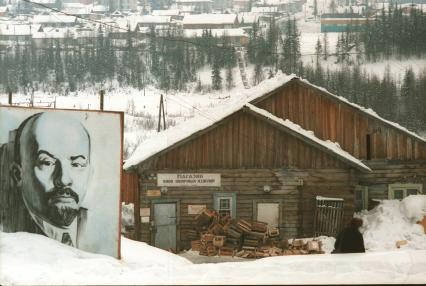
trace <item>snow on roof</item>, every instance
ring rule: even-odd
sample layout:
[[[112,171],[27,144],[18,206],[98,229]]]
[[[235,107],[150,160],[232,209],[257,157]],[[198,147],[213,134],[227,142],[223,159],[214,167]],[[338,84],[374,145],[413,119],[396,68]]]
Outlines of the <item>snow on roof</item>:
[[[239,13],[238,15],[238,19],[240,23],[251,24],[256,23],[259,17],[259,15],[258,14],[249,12],[245,12],[243,13]]]
[[[344,199],[340,198],[325,197],[321,196],[316,196],[316,200],[324,200],[328,201],[326,200],[333,201],[344,201]]]
[[[212,36],[217,37],[221,37],[225,35],[231,37],[243,37],[248,35],[245,32],[242,28],[233,28],[231,29],[210,29]],[[202,37],[205,30],[203,29],[185,29],[183,30],[184,34],[184,37],[190,38],[195,37]]]
[[[176,16],[180,15],[180,10],[176,9],[170,9],[168,10],[154,10],[152,11],[152,15],[157,16]]]
[[[325,141],[315,136],[313,131],[309,131],[304,129],[299,125],[294,123],[287,119],[284,120],[272,114],[264,109],[259,108],[249,103],[248,102],[245,106],[256,113],[265,117],[279,124],[289,130],[301,135],[306,139],[317,145],[321,146],[330,153],[333,153],[346,162],[362,170],[367,171],[372,171],[369,167],[362,163],[361,161],[342,149],[339,144],[328,140]]]
[[[384,123],[392,126],[426,143],[426,140],[418,135],[395,123],[382,118],[371,109],[367,109],[356,104],[349,102],[346,98],[332,94],[325,89],[312,84],[306,80],[296,77],[294,74],[288,75],[278,72],[275,77],[264,81],[258,85],[250,89],[241,91],[242,96],[236,99],[230,99],[225,104],[204,112],[210,116],[197,116],[174,127],[161,132],[139,145],[128,160],[124,163],[124,169],[129,169],[159,152],[200,131],[219,121],[237,111],[246,105],[272,92],[278,88],[289,82],[293,79],[297,79],[304,83],[325,93],[329,96],[353,107],[358,110],[375,118]],[[334,143],[330,141],[324,141],[317,138],[327,145],[327,148],[334,152],[339,152],[339,155],[344,157],[361,168],[367,167],[340,147],[338,143]],[[298,125],[293,123],[296,129],[299,128],[303,129]],[[313,132],[304,130],[309,133],[314,136]]]
[[[6,6],[0,6],[0,13],[4,13],[8,11],[8,7]]]
[[[196,15],[185,15],[182,21],[183,26],[184,25],[193,24],[234,24],[237,18],[237,14],[200,14]]]
[[[15,36],[30,36],[31,34],[32,29],[31,25],[27,24],[0,24],[0,35]]]
[[[212,125],[242,108],[247,101],[247,98],[243,96],[242,98],[234,100],[228,100],[224,106],[219,106],[206,111],[207,116],[200,115],[179,124],[164,131],[158,133],[140,144],[133,153],[126,161],[123,168],[127,169],[138,164],[159,152],[200,131]],[[292,79],[294,75],[289,76],[279,73],[272,79],[263,81],[258,85],[250,89],[251,94],[263,95],[272,91]]]
[[[206,116],[193,118],[192,120],[185,122],[179,126],[162,132],[146,141],[139,146],[137,148],[130,158],[125,162],[124,169],[127,169],[168,148],[186,138],[208,127],[243,108],[246,108],[259,115],[278,124],[291,133],[296,133],[312,144],[321,146],[324,151],[334,154],[347,163],[355,167],[364,171],[370,171],[372,170],[360,161],[345,151],[336,143],[322,140],[316,137],[312,131],[308,131],[287,119],[284,120],[274,115],[263,109],[256,107],[250,103],[238,102],[234,105],[232,104],[227,108],[219,107],[222,112],[218,115],[219,110],[209,112],[215,116]]]
[[[176,3],[188,4],[191,3],[203,3],[214,2],[211,0],[176,0]]]
[[[75,16],[71,16],[62,14],[50,14],[48,15],[34,15],[32,22],[35,23],[75,23],[77,18]]]
[[[109,11],[109,8],[107,6],[103,5],[94,5],[91,11],[94,12],[105,12]]]
[[[134,21],[141,24],[148,24],[152,23],[159,24],[167,24],[171,23],[171,16],[165,16],[147,15],[142,15],[144,16],[139,16],[134,18],[133,21]]]
[[[398,123],[387,120],[378,115],[375,111],[370,108],[366,108],[359,105],[351,102],[345,98],[341,96],[338,96],[329,92],[325,88],[317,86],[304,79],[299,78],[301,79],[300,80],[308,85],[317,89],[320,90],[325,93],[329,96],[347,104],[356,109],[375,118],[382,122],[395,128],[425,143],[426,143],[426,139],[398,124]]]
[[[33,0],[32,2],[34,3],[43,4],[55,4],[57,0]]]
[[[251,12],[258,13],[273,13],[278,12],[278,7],[273,6],[270,6],[266,7],[252,7]]]
[[[48,29],[44,28],[42,32],[34,32],[32,36],[33,39],[60,39],[65,38],[73,34],[68,28],[64,28],[58,29],[60,28],[54,28]]]

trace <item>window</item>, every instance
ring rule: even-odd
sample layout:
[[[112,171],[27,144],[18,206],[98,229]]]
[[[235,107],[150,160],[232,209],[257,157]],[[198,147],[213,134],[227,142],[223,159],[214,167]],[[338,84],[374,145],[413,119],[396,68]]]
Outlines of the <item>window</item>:
[[[214,201],[214,208],[221,216],[224,215],[230,215],[232,219],[236,217],[236,194],[234,193],[214,193],[213,197]]]
[[[358,212],[364,209],[368,209],[368,187],[358,185],[358,186],[355,187],[355,211]]]
[[[368,134],[366,136],[366,158],[367,160],[371,160],[371,136],[372,135]]]
[[[219,198],[219,207],[218,212],[220,216],[231,215],[231,198]]]
[[[391,199],[396,199],[401,200],[410,195],[422,194],[422,184],[390,184],[388,190],[388,198]]]

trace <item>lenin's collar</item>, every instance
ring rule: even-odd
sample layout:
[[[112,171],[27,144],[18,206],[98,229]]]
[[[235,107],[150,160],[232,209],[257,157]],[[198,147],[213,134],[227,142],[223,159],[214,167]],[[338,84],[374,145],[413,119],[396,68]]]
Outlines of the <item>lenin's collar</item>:
[[[68,233],[70,237],[74,247],[77,247],[76,243],[77,241],[77,216],[70,225],[66,227],[58,227],[51,224],[44,220],[40,217],[36,215],[29,209],[28,209],[31,216],[36,223],[41,229],[45,235],[60,242],[62,242],[62,238],[64,233]]]

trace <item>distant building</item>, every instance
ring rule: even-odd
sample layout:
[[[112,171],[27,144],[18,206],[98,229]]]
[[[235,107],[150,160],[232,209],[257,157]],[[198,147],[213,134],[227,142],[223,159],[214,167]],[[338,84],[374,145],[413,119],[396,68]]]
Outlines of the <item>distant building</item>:
[[[32,20],[32,23],[40,25],[44,28],[45,27],[53,27],[57,28],[72,27],[76,25],[77,23],[77,17],[73,16],[70,16],[58,13],[59,14],[39,15],[35,15]]]
[[[249,12],[251,9],[251,5],[252,1],[250,0],[234,0],[233,3],[233,8],[235,12]]]
[[[166,10],[153,10],[151,14],[154,16],[170,16],[172,20],[181,20],[183,19],[183,15],[181,15],[180,10],[176,9],[170,9]]]
[[[373,20],[362,16],[358,14],[321,14],[321,32],[343,32],[348,30],[348,29],[356,31],[360,29],[364,25],[365,25],[368,20]]]
[[[28,24],[19,24],[10,22],[10,24],[0,24],[0,45],[9,45],[11,42],[23,45],[29,44],[31,42],[32,32],[38,27],[33,27]]]
[[[210,29],[209,32],[213,37],[222,38],[226,38],[231,45],[238,46],[246,46],[248,43],[248,36],[246,32],[241,28],[233,28],[231,29]],[[199,38],[203,37],[203,33],[207,30],[203,29],[184,29],[184,38]]]
[[[9,15],[9,8],[6,6],[1,6],[0,9],[0,17],[7,16]]]
[[[182,21],[182,25],[184,29],[221,29],[238,28],[238,18],[236,14],[200,14],[198,15],[186,15]]]
[[[177,9],[181,10],[184,14],[189,14],[210,13],[212,10],[212,4],[213,4],[212,0],[176,0],[176,5]]]

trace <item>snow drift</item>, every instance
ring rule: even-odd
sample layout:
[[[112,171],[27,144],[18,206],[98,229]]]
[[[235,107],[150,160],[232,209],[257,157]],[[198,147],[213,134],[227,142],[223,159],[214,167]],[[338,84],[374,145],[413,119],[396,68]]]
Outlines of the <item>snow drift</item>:
[[[422,219],[426,212],[426,195],[413,195],[407,197],[401,201],[395,200],[384,200],[376,207],[370,211],[364,211],[355,215],[363,219],[363,225],[360,230],[363,234],[365,246],[368,251],[379,251],[396,249],[396,241],[401,240],[407,240],[408,244],[403,246],[409,248],[426,250],[426,236],[423,227],[415,222]]]

